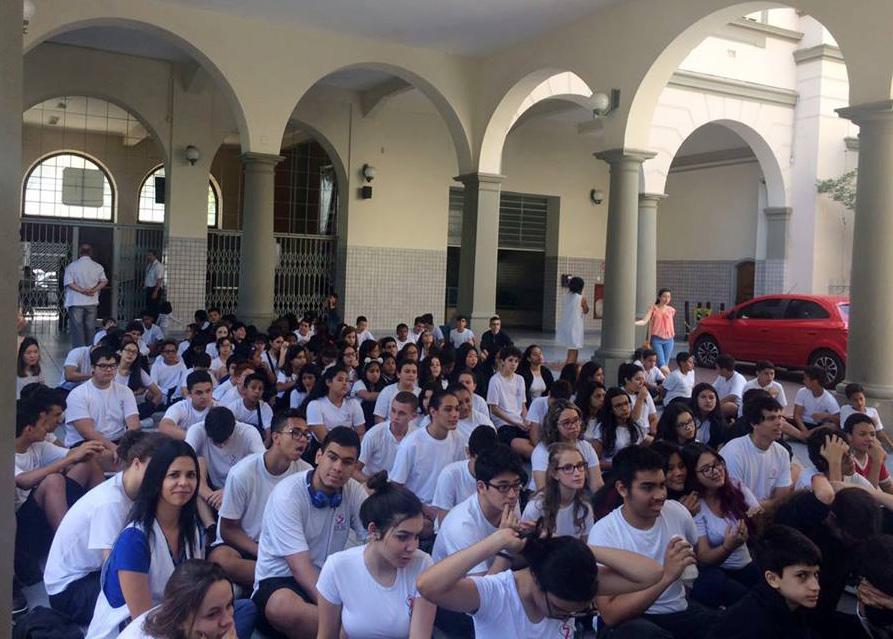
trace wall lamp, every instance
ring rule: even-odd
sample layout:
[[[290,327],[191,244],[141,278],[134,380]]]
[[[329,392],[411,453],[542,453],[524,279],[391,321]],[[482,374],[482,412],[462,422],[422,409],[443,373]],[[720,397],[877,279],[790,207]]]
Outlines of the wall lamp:
[[[361,174],[366,182],[372,182],[376,175],[376,171],[375,167],[369,164],[364,164],[361,169]]]
[[[594,93],[591,98],[593,109],[593,113],[594,117],[599,118],[605,117],[619,107],[620,103],[620,89],[612,89],[610,93],[600,92]]]
[[[33,0],[24,0],[23,5],[23,34],[27,34],[29,25],[34,16],[36,12],[36,7]]]
[[[590,192],[590,199],[592,203],[596,205],[600,205],[605,199],[605,195],[603,191],[599,189],[592,189]]]
[[[193,145],[188,145],[185,149],[184,155],[186,160],[192,165],[194,166],[201,156],[199,149]]]

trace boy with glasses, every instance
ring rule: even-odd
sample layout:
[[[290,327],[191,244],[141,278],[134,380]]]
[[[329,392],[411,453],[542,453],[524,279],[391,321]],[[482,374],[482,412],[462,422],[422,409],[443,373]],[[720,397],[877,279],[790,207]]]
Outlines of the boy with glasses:
[[[249,455],[230,469],[225,484],[222,503],[220,507],[216,541],[209,550],[208,559],[220,565],[232,580],[245,588],[252,588],[264,510],[273,489],[286,477],[313,468],[301,458],[309,443],[309,432],[306,422],[297,410],[290,410],[275,416],[272,427],[272,444],[266,452]]]

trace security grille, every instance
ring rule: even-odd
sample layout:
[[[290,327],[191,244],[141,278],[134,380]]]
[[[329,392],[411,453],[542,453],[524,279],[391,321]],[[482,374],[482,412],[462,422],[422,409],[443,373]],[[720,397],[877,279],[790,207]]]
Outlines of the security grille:
[[[545,252],[546,223],[548,206],[546,197],[526,194],[502,192],[500,198],[499,249]],[[450,188],[449,204],[448,246],[461,247],[464,192],[461,188]]]

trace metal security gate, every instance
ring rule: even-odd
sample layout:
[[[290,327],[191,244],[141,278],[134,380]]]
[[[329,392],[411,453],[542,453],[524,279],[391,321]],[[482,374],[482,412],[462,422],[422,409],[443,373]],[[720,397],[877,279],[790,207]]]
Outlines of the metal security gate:
[[[336,258],[335,254],[336,244],[334,237],[310,235],[275,233],[277,255],[274,288],[274,310],[278,315],[293,312],[299,315],[304,312],[321,308],[327,294],[334,287]],[[241,248],[241,232],[213,230],[208,232],[208,245],[206,299],[208,307],[216,306],[224,312],[235,312],[238,302],[238,294]]]
[[[21,250],[18,294],[19,304],[30,323],[31,333],[49,334],[67,332],[67,313],[64,307],[64,293],[63,280],[65,267],[77,256],[78,246],[85,241],[93,246],[95,260],[104,267],[110,285],[100,293],[98,317],[114,316],[120,321],[127,321],[139,314],[142,297],[142,283],[146,251],[152,249],[160,251],[163,241],[163,229],[151,227],[94,222],[26,218],[22,220],[20,230],[20,246]]]

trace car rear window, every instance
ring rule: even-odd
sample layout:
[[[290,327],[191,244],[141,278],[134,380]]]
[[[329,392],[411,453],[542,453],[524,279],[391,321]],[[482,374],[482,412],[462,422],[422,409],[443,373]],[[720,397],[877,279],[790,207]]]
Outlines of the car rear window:
[[[805,320],[826,319],[830,317],[828,311],[819,304],[813,301],[804,299],[791,299],[785,312],[785,319]]]
[[[848,322],[849,312],[850,307],[849,303],[843,303],[838,305],[839,310],[844,320]]]

